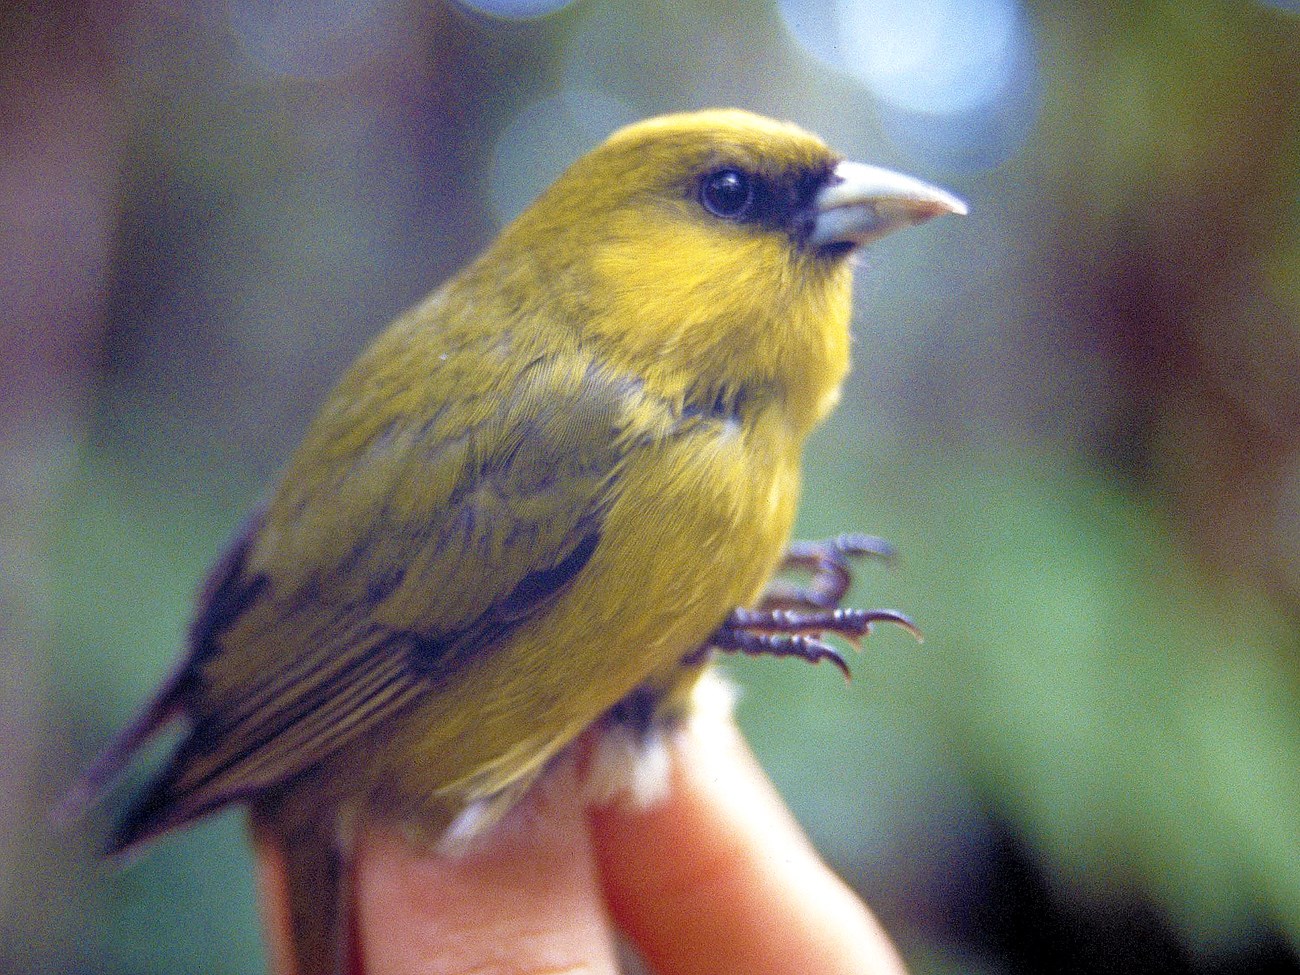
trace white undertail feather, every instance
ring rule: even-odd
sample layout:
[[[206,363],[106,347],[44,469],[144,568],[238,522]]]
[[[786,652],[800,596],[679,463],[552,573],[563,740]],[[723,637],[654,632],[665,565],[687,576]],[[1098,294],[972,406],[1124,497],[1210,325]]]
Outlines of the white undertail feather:
[[[625,801],[639,809],[649,808],[667,799],[671,791],[674,745],[682,732],[653,730],[646,736],[620,725],[603,728],[593,747],[582,789],[583,800],[593,805],[606,805],[617,800]],[[700,678],[692,691],[691,710],[686,731],[690,737],[705,735],[720,724],[729,724],[737,696],[734,686],[711,667]]]
[[[594,743],[581,793],[583,800],[590,805],[607,805],[618,799],[627,801],[637,808],[647,808],[667,798],[671,784],[672,760],[666,735],[656,729],[645,734],[617,724],[601,730]]]

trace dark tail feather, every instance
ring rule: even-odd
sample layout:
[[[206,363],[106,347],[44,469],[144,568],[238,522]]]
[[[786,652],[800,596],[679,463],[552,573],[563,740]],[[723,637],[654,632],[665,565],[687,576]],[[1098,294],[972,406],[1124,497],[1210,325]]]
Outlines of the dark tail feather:
[[[184,806],[175,793],[174,786],[180,764],[175,756],[169,764],[132,803],[117,823],[104,848],[105,855],[116,856],[139,844],[199,815],[199,813]]]
[[[51,814],[56,823],[68,823],[80,818],[104,793],[121,772],[136,750],[180,714],[182,707],[185,685],[190,675],[188,666],[181,666],[167,678],[150,701],[99,755],[77,780]]]
[[[244,578],[244,564],[266,514],[265,504],[259,504],[248,516],[202,586],[198,612],[190,630],[190,650],[143,709],[76,782],[53,812],[57,822],[69,822],[84,814],[115,780],[137,749],[184,711],[198,667],[207,655],[216,653],[216,638],[266,587],[265,577]],[[181,748],[166,771],[150,786],[146,795],[131,808],[107,847],[113,854],[222,804],[213,800],[185,803],[171,791],[177,777]]]
[[[352,975],[360,972],[355,925],[355,865],[351,838],[340,835],[333,817],[324,822],[286,827],[273,812],[254,807],[251,822],[260,842],[275,847],[283,854],[286,874],[292,958],[296,975]]]

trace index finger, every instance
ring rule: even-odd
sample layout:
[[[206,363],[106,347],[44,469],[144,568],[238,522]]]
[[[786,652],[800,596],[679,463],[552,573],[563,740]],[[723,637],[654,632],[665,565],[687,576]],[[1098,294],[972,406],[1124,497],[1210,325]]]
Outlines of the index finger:
[[[654,970],[665,975],[718,975],[722,973],[781,975],[794,971],[814,971],[828,975],[904,975],[903,963],[874,916],[840,878],[821,860],[783,803],[729,718],[706,715],[691,725],[676,751],[673,788],[667,800],[644,811],[616,805],[593,812],[593,842],[607,901],[615,921],[638,946]]]
[[[347,972],[368,975],[428,975],[459,972],[523,973],[580,971],[592,975],[613,975],[617,970],[616,951],[596,876],[584,808],[577,787],[559,780],[549,789],[534,791],[518,811],[464,851],[453,855],[421,848],[399,832],[369,826],[361,832],[350,879],[355,907],[353,957]],[[278,975],[303,975],[292,959],[285,852],[273,834],[253,833],[271,970]],[[572,769],[560,768],[556,775],[572,775]]]

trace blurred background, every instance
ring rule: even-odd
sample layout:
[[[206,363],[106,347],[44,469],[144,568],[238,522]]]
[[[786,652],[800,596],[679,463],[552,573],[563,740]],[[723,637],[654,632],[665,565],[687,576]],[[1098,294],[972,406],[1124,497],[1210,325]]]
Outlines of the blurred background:
[[[819,132],[850,157],[897,167],[960,192],[973,211],[878,244],[858,273],[855,368],[842,409],[811,445],[801,535],[875,531],[900,546],[899,565],[864,569],[852,602],[908,610],[927,632],[922,648],[893,629],[870,640],[847,690],[833,669],[772,660],[727,662],[744,692],[739,715],[771,773],[823,852],[874,905],[917,973],[1300,973],[1300,3],[1247,0],[465,0],[139,0],[61,4],[30,1],[0,5],[0,970],[16,973],[247,973],[263,966],[240,816],[228,813],[159,843],[124,872],[93,858],[108,812],[77,829],[53,829],[46,811],[167,669],[180,647],[194,587],[244,512],[265,492],[333,381],[375,331],[469,258],[574,157],[623,123],[662,111],[727,104],[791,119]]]

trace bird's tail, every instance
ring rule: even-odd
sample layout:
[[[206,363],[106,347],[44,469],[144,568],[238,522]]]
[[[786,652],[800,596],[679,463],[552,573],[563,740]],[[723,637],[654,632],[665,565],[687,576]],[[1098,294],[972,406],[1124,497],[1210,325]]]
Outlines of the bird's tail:
[[[50,814],[55,823],[66,824],[81,818],[101,797],[121,772],[136,750],[180,714],[185,684],[191,673],[187,665],[174,671],[139,713],[96,758],[80,776]]]

